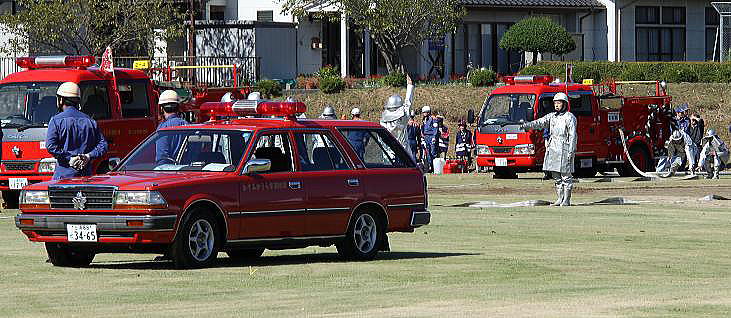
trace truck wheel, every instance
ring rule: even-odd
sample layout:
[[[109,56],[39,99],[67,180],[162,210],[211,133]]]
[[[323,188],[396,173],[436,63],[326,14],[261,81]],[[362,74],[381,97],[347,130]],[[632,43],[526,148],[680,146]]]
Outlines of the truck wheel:
[[[352,260],[370,260],[374,259],[385,239],[385,225],[379,216],[374,213],[369,211],[355,213],[348,229],[345,239],[340,242],[336,243],[337,252],[342,258]]]
[[[19,194],[20,194],[18,190],[5,190],[7,191],[2,191],[2,198],[4,203],[4,207],[7,209],[18,209],[19,205]]]
[[[84,251],[71,247],[66,244],[54,243],[45,243],[45,246],[49,260],[54,266],[67,267],[86,267],[92,262],[95,256],[95,253],[88,251]]]
[[[236,261],[247,261],[256,259],[260,257],[263,253],[265,249],[263,248],[253,248],[249,249],[235,249],[226,251],[227,255],[232,259]]]
[[[516,179],[518,178],[517,173],[514,169],[506,168],[501,168],[495,167],[493,172],[494,172],[493,178],[496,179]]]
[[[172,247],[172,257],[176,268],[199,268],[209,266],[217,257],[220,234],[219,236],[218,225],[213,217],[208,212],[199,210],[194,210],[181,226]]]
[[[629,148],[629,152],[630,156],[635,164],[641,171],[646,172],[652,170],[652,164],[650,156],[647,150],[643,147],[639,145],[634,145]],[[620,176],[625,177],[637,177],[642,176],[638,173],[637,173],[629,162],[627,162],[620,167],[619,166],[617,170]]]

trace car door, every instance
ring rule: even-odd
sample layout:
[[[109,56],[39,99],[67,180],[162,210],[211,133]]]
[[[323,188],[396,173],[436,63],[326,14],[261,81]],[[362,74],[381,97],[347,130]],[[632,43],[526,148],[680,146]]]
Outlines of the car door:
[[[272,168],[268,171],[241,175],[239,205],[238,211],[229,212],[229,216],[239,225],[239,239],[279,238],[303,236],[305,232],[305,202],[306,194],[301,173],[294,170],[293,152],[290,135],[286,132],[279,131],[259,134],[247,159],[270,159]]]
[[[358,174],[353,168],[353,165],[332,136],[327,130],[316,131],[296,132],[294,136],[296,145],[299,170],[301,170],[304,181],[303,185],[307,194],[307,215],[305,229],[307,236],[317,236],[340,235],[346,232],[350,215],[356,203],[360,201],[364,195]]]
[[[600,133],[599,127],[600,123],[600,119],[595,115],[591,92],[585,91],[569,93],[571,111],[575,116],[577,120],[577,140],[576,163],[578,168],[590,168],[596,163],[592,160],[597,158],[597,149],[599,149],[603,140]]]

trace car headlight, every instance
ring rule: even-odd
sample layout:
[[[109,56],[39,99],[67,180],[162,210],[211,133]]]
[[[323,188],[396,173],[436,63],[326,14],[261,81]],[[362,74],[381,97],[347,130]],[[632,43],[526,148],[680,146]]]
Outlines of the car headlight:
[[[57,160],[54,158],[45,158],[40,161],[40,163],[38,167],[38,172],[41,173],[51,173],[55,172],[55,169]]]
[[[482,145],[477,145],[477,154],[480,155],[488,155],[490,154],[490,150],[488,146]]]
[[[530,155],[535,154],[535,146],[532,144],[519,144],[521,145],[516,145],[514,148],[514,154],[519,154]]]
[[[117,191],[115,195],[115,208],[130,209],[150,209],[165,208],[167,207],[167,203],[159,192],[155,191]]]
[[[50,205],[50,200],[48,195],[48,191],[40,190],[21,190],[19,201],[20,205]]]

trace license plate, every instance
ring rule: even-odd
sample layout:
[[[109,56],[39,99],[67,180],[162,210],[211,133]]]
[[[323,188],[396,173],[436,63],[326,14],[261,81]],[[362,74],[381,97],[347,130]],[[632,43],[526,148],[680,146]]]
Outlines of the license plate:
[[[9,188],[15,190],[19,190],[28,185],[28,179],[26,178],[9,178]]]
[[[506,134],[506,140],[517,140],[518,138],[517,134]]]
[[[69,242],[96,242],[98,238],[95,224],[67,224],[67,238]]]
[[[495,165],[503,167],[508,165],[508,163],[507,158],[496,158],[495,161]]]

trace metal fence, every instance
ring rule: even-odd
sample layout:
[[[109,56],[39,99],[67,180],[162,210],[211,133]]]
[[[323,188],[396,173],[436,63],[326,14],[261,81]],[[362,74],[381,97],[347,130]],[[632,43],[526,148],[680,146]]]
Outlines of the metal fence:
[[[720,15],[720,27],[717,31],[715,44],[714,45],[714,53],[713,60],[719,59],[720,62],[724,62],[731,61],[731,2],[711,2],[712,5]],[[715,52],[719,52],[720,56],[716,57]]]
[[[153,80],[164,81],[178,81],[195,85],[205,85],[211,87],[231,87],[235,84],[240,86],[256,82],[260,77],[260,57],[218,57],[200,56],[193,58],[178,56],[172,57],[114,57],[114,67],[125,68],[133,68],[135,61],[149,61],[150,68],[144,70]],[[0,78],[3,78],[9,74],[23,70],[15,64],[15,57],[0,57]],[[97,63],[102,59],[97,58]]]

